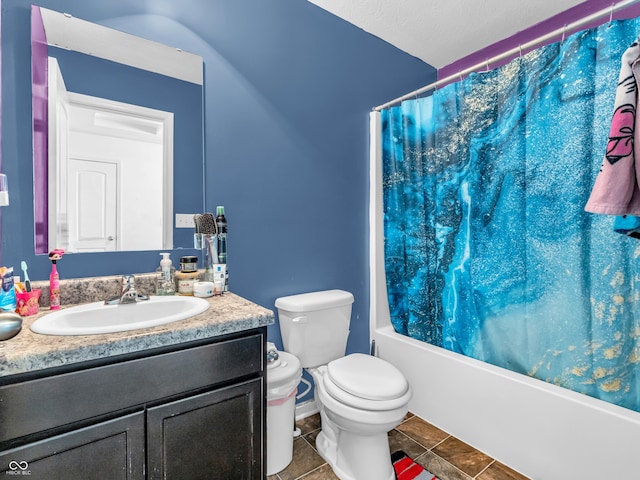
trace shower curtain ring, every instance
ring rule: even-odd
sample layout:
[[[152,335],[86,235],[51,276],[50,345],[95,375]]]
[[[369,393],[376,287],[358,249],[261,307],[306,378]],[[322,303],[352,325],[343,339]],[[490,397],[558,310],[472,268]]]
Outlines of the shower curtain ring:
[[[523,45],[519,44],[519,56],[521,59],[522,55],[522,46]]]
[[[489,59],[486,59],[486,72],[489,72],[490,71],[489,66]]]
[[[562,40],[560,41],[564,42],[565,40],[566,30],[567,24],[564,24],[563,27],[562,36]]]

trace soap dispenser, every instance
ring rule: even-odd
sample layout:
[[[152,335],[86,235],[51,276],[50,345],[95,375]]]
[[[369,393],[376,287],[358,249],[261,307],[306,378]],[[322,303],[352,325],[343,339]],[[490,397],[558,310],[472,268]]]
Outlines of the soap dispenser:
[[[176,291],[174,274],[176,269],[172,265],[170,257],[170,253],[165,252],[159,254],[163,257],[157,270],[156,283],[156,295],[174,295]]]

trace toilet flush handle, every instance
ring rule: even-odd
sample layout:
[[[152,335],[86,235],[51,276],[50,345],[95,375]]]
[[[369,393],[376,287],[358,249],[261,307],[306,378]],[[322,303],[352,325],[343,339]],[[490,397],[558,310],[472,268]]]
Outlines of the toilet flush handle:
[[[305,316],[299,316],[301,317],[296,317],[292,319],[292,323],[299,324],[303,324],[308,323],[308,318]]]

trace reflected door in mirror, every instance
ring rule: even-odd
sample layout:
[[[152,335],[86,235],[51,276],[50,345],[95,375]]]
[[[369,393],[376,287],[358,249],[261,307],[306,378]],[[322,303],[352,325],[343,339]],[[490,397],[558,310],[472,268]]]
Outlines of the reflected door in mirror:
[[[67,245],[64,251],[79,252],[116,251],[117,226],[116,215],[118,202],[117,197],[117,163],[90,161],[70,158],[68,162],[69,185],[67,190],[68,230],[68,242],[60,242]]]
[[[171,221],[164,199],[170,197],[170,182],[163,176],[173,168],[173,114],[156,110],[66,91],[63,77],[57,68],[55,59],[50,59],[49,110],[55,112],[55,121],[49,122],[49,168],[50,184],[60,185],[60,189],[51,189],[49,202],[51,207],[49,212],[50,242],[69,252],[86,252],[161,249],[172,240],[163,236],[171,230],[164,226]]]

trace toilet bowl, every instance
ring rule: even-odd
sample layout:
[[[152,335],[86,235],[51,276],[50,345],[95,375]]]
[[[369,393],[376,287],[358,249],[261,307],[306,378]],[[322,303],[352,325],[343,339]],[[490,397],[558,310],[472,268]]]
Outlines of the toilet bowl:
[[[373,356],[356,353],[345,356],[346,342],[353,298],[350,293],[339,290],[332,290],[278,298],[276,302],[285,350],[295,354],[305,369],[311,374],[315,385],[315,400],[321,415],[321,431],[316,439],[317,450],[341,480],[394,480],[395,476],[391,462],[387,434],[402,421],[408,410],[408,403],[412,395],[411,389],[406,379],[400,371],[388,362]]]
[[[316,401],[320,409],[322,430],[316,439],[316,449],[341,480],[391,480],[395,479],[391,461],[387,434],[401,422],[407,413],[411,390],[403,375],[387,362],[375,357],[358,354],[351,354],[334,361],[325,366],[310,369],[316,388]],[[340,381],[350,377],[351,383],[345,384]],[[377,378],[378,384],[372,383]]]

